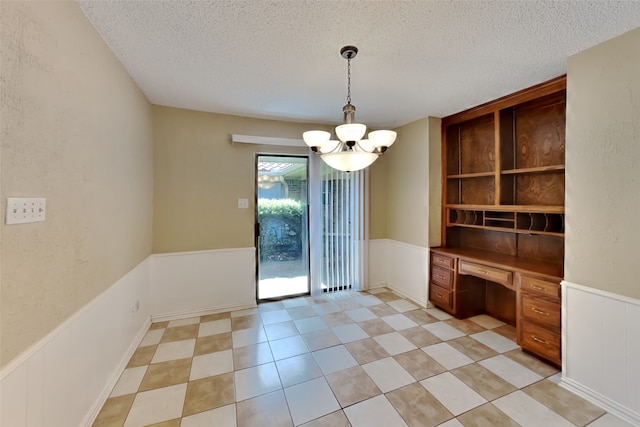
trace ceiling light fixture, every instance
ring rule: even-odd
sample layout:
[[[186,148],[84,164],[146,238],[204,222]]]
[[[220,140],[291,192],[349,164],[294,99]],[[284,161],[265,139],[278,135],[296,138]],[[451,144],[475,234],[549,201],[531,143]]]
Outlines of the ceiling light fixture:
[[[356,46],[345,46],[340,51],[341,56],[347,60],[348,64],[347,70],[348,82],[347,103],[343,108],[344,117],[343,124],[336,127],[335,132],[339,140],[331,140],[331,134],[325,131],[317,130],[308,131],[303,133],[304,142],[316,153],[321,153],[321,159],[331,167],[338,170],[350,172],[366,168],[370,165],[395,142],[396,132],[389,130],[380,130],[369,132],[368,139],[364,139],[366,128],[365,124],[354,123],[356,107],[351,104],[351,60],[359,53]]]

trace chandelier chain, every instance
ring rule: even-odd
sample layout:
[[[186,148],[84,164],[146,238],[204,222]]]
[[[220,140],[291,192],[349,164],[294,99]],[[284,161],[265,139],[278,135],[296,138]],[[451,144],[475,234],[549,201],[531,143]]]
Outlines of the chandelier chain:
[[[351,56],[349,56],[347,60],[348,62],[348,87],[347,104],[351,104]]]

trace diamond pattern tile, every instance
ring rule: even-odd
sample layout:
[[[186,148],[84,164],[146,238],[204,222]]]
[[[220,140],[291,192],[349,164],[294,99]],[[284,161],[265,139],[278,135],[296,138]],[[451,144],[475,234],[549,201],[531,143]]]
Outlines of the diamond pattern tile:
[[[436,308],[425,309],[385,288],[378,288],[371,292],[345,292],[314,297],[300,297],[262,304],[255,308],[154,323],[141,341],[92,426],[158,427],[321,426],[344,427],[432,426],[451,427],[490,425],[513,426],[626,425],[621,421],[557,385],[557,369],[523,352],[515,343],[515,327],[485,315],[459,320]]]

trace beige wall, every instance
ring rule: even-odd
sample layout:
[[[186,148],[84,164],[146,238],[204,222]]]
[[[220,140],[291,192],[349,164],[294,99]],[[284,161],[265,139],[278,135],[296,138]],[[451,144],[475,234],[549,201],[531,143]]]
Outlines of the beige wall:
[[[388,238],[424,247],[440,245],[441,233],[441,118],[428,117],[398,128],[398,139],[389,151],[371,166],[370,171],[371,194],[370,199],[370,239]]]
[[[640,28],[570,57],[568,63],[568,85],[566,167],[566,223],[565,279],[571,282],[640,299],[640,287],[637,282],[637,268],[640,243],[640,227],[639,218],[640,198]]]
[[[388,237],[387,224],[387,159],[392,155],[390,150],[387,155],[379,157],[369,169],[370,185],[369,212],[369,239],[384,239]],[[389,150],[395,149],[393,145]]]
[[[397,129],[398,135],[396,142],[385,156],[386,166],[387,238],[422,247],[428,247],[429,241],[429,118],[424,118],[401,127]]]
[[[114,283],[151,253],[152,231],[152,133],[150,104],[81,12],[75,2],[4,2],[0,3],[0,25],[2,101],[0,113],[1,125],[1,195],[4,213],[6,197],[19,196],[47,197],[46,222],[18,225],[1,225],[1,344],[0,365],[5,365]]]
[[[255,153],[273,153],[308,154],[307,147],[284,147],[231,143],[231,134],[237,134],[300,139],[304,130],[324,128],[318,125],[246,118],[165,107],[153,106],[154,126],[154,252],[159,253],[227,248],[253,247],[255,180]],[[237,209],[237,198],[249,198],[250,209]]]

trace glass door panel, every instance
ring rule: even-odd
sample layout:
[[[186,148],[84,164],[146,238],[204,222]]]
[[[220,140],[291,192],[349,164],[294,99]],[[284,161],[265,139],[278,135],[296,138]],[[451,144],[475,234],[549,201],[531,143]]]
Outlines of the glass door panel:
[[[308,157],[258,155],[256,166],[256,202],[258,270],[257,300],[277,299],[309,293],[308,185]]]

